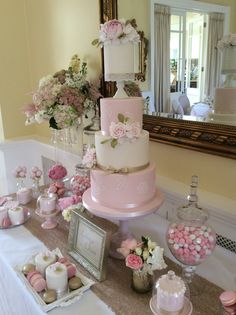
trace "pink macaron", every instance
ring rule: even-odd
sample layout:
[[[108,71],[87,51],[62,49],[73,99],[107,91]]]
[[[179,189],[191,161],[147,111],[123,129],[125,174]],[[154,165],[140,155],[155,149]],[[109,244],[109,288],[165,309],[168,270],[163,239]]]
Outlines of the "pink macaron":
[[[236,313],[236,304],[235,304],[231,306],[223,306],[224,310],[226,310],[226,312],[230,315],[235,315]]]
[[[36,270],[33,270],[29,272],[27,276],[27,279],[30,283],[32,276],[33,276],[37,274],[40,274],[40,272]]]
[[[70,261],[65,258],[61,258],[57,261],[65,265],[67,269],[68,277],[69,279],[75,276],[77,270],[75,265],[70,262]]]
[[[225,306],[230,306],[236,303],[236,292],[234,291],[224,291],[219,297],[220,300],[224,307]]]
[[[42,277],[40,278],[38,278],[34,283],[33,287],[37,292],[41,292],[46,289],[46,282],[44,278]]]
[[[30,283],[33,287],[34,285],[37,280],[42,278],[42,275],[40,274],[36,274],[32,276],[30,280]]]

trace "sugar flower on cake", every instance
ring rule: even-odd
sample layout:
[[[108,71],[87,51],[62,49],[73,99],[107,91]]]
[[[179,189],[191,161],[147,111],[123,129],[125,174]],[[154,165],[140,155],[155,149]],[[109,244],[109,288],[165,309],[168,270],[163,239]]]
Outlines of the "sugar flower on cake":
[[[31,170],[30,177],[32,179],[40,179],[42,175],[42,170],[40,169],[36,166],[34,166],[34,168],[33,166]]]
[[[96,102],[101,95],[98,86],[98,82],[87,81],[87,63],[83,62],[81,63],[78,55],[74,55],[71,59],[70,64],[67,70],[61,70],[52,75],[51,74],[44,77],[39,81],[38,89],[33,93],[32,97],[33,101],[24,110],[26,117],[26,124],[41,123],[44,121],[48,121],[51,128],[58,129],[62,129],[78,124],[78,118],[84,114],[85,116],[90,110],[95,108]]]
[[[236,46],[236,34],[229,34],[225,36],[217,43],[217,48],[222,51],[226,48],[233,46]]]
[[[154,270],[160,270],[166,268],[167,266],[164,260],[163,255],[164,250],[154,242],[148,237],[142,236],[142,240],[140,242],[135,239],[127,239],[121,243],[121,247],[116,250],[123,255],[125,259],[126,266],[132,269],[137,270],[144,270],[151,274],[152,274]]]
[[[105,140],[100,143],[104,144],[110,142],[111,146],[114,148],[119,144],[121,144],[127,141],[132,142],[139,138],[141,134],[141,126],[139,122],[134,121],[134,122],[130,121],[129,117],[125,117],[123,114],[119,113],[118,116],[118,122],[111,122],[109,129],[110,134],[111,138]]]
[[[48,177],[53,180],[60,180],[64,178],[67,174],[67,170],[66,169],[63,165],[59,164],[57,164],[53,166],[49,169],[48,173]]]
[[[25,178],[27,173],[27,168],[24,166],[20,166],[16,167],[13,171],[13,176],[16,178]]]
[[[115,44],[125,44],[129,42],[139,42],[140,38],[140,37],[134,26],[133,26],[129,20],[125,21],[124,19],[120,19],[118,20],[114,19],[108,21],[103,24],[101,24],[100,30],[99,39],[95,39],[92,43],[94,45],[100,45],[102,48],[104,45]]]
[[[83,165],[88,168],[92,168],[96,166],[97,162],[96,157],[96,151],[94,146],[89,146],[86,151],[83,157],[82,162]]]

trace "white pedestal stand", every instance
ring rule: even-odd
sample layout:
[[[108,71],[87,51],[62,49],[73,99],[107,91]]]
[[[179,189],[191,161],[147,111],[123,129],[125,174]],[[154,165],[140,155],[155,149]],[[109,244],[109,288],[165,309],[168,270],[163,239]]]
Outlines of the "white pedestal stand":
[[[158,210],[164,201],[164,197],[163,193],[157,190],[156,194],[152,200],[146,204],[142,206],[138,207],[124,209],[110,208],[103,206],[94,201],[91,197],[91,189],[88,189],[83,195],[83,203],[86,209],[95,215],[110,220],[119,220],[119,227],[118,232],[113,234],[110,249],[110,256],[119,259],[124,259],[124,257],[115,250],[120,247],[122,241],[129,238],[132,238],[132,234],[128,231],[128,221],[134,218],[145,216],[154,212]]]

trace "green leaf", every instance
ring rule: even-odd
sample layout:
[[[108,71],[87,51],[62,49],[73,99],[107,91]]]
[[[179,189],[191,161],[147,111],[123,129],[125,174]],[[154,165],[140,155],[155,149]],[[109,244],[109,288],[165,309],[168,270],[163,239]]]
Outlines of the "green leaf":
[[[125,121],[125,116],[123,114],[119,113],[118,116],[118,121],[122,123],[126,122]]]
[[[104,144],[110,141],[110,139],[107,139],[102,141],[99,143]]]
[[[90,43],[94,46],[95,46],[99,44],[99,39],[95,39]]]
[[[49,124],[51,128],[59,130],[59,129],[55,120],[54,117],[51,117],[49,121]]]
[[[118,143],[117,139],[112,139],[111,143],[111,147],[114,148],[115,148]]]

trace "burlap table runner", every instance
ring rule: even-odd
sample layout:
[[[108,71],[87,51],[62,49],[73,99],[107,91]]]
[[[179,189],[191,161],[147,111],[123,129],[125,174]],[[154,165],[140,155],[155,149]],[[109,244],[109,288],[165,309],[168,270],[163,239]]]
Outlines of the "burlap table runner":
[[[152,296],[152,292],[144,294],[139,294],[133,291],[131,287],[131,270],[125,266],[124,261],[117,260],[112,258],[108,258],[107,279],[102,282],[96,282],[96,284],[91,287],[92,291],[102,300],[118,315],[151,315],[152,313],[149,307],[149,301]],[[33,235],[39,239],[51,250],[58,247],[64,255],[73,260],[70,256],[67,255],[67,244],[69,225],[60,214],[57,218],[58,222],[57,228],[50,230],[44,230],[41,228],[42,218],[35,214],[35,202],[32,202],[27,205],[31,210],[32,216],[25,226]],[[199,295],[191,296],[191,301],[193,304],[193,315],[215,315],[220,314],[220,309],[218,297],[223,290],[206,280],[196,275],[193,282],[200,288]],[[169,270],[173,270],[178,274],[180,274],[180,267],[167,258],[166,260],[168,267],[164,272],[165,274]],[[92,277],[84,268],[75,262],[80,270],[86,275]],[[157,271],[156,277],[160,276]]]

